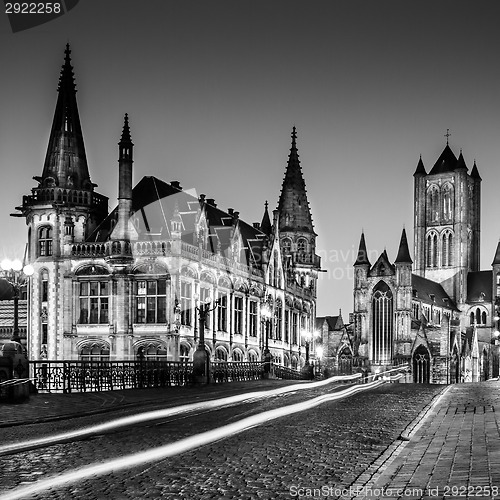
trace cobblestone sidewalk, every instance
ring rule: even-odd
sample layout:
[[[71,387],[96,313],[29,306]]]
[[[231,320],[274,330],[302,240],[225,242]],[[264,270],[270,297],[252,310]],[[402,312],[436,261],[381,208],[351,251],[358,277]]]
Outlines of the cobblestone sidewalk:
[[[453,385],[441,396],[409,438],[408,442],[399,441],[394,444],[380,469],[368,480],[366,472],[351,486],[345,498],[392,500],[421,499],[421,500],[479,498],[500,499],[500,383],[496,381],[480,383]]]

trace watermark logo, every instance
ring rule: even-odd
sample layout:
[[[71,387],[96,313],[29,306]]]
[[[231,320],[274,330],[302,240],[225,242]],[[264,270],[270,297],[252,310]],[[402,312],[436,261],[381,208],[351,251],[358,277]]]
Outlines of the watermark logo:
[[[15,2],[4,0],[4,11],[7,15],[13,33],[27,30],[61,17],[75,7],[79,2],[79,0],[62,0],[47,2]]]

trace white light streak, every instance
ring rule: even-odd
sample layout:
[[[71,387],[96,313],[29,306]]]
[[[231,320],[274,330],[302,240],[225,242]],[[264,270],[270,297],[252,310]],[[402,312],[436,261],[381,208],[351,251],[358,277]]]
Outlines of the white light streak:
[[[0,500],[16,500],[50,488],[60,487],[89,477],[102,475],[160,460],[191,450],[237,434],[243,431],[268,422],[278,418],[311,409],[323,403],[347,397],[359,392],[366,391],[382,385],[384,381],[379,380],[367,384],[357,385],[337,393],[321,395],[310,400],[257,414],[223,426],[153,449],[81,468],[70,472],[55,476],[6,492],[0,496]]]
[[[0,456],[28,450],[68,441],[83,439],[91,435],[99,434],[120,428],[150,421],[202,411],[217,409],[239,403],[281,395],[286,393],[317,388],[322,386],[340,381],[354,380],[360,377],[360,373],[355,375],[333,377],[317,382],[302,384],[298,384],[266,391],[258,391],[217,399],[183,405],[165,409],[145,412],[116,419],[100,424],[42,438],[7,444],[0,447]]]

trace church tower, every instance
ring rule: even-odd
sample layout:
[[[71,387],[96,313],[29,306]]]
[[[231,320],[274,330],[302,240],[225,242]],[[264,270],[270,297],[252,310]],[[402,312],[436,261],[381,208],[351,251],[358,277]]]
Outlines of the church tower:
[[[30,195],[24,196],[17,216],[25,217],[28,228],[28,259],[35,269],[30,292],[31,322],[31,343],[28,347],[30,357],[36,359],[47,357],[54,359],[61,356],[62,348],[59,332],[71,335],[71,323],[66,324],[72,304],[68,303],[73,292],[64,281],[64,275],[69,269],[69,258],[74,244],[83,242],[107,215],[108,198],[95,192],[96,185],[91,182],[87,162],[76,97],[76,89],[68,44],[65,50],[65,56],[59,80],[57,101],[44,164],[41,176],[33,177],[38,183]]]
[[[445,148],[428,174],[420,157],[414,176],[414,236],[415,274],[440,283],[449,296],[458,304],[464,304],[467,299],[467,272],[479,270],[480,238],[480,189],[481,179],[475,162],[470,175],[461,151],[457,159],[447,141]]]
[[[314,230],[308,199],[297,148],[297,135],[295,125],[292,132],[292,142],[287,166],[278,205],[278,223],[280,236],[281,250],[287,272],[287,278],[304,288],[309,288],[312,293],[316,295],[317,274],[320,267],[320,258],[316,254],[316,234]]]

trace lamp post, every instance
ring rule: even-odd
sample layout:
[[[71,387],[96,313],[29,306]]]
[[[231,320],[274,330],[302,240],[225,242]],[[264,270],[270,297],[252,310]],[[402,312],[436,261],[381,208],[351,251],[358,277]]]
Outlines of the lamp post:
[[[306,377],[310,379],[314,378],[313,368],[310,364],[309,358],[310,350],[310,345],[311,343],[317,335],[311,331],[307,329],[303,329],[301,332],[301,336],[304,340],[305,347],[306,353],[305,364],[303,370]]]
[[[316,347],[316,357],[318,361],[318,371],[321,376],[321,361],[324,351],[323,347],[324,346],[320,345]]]
[[[195,307],[195,311],[198,311],[199,339],[198,345],[196,350],[193,354],[193,375],[196,383],[207,384],[210,380],[210,363],[209,354],[205,345],[205,338],[204,334],[207,315],[212,311],[214,311],[219,304],[218,300],[215,301],[213,307],[211,307],[211,302],[209,298],[205,303],[201,303],[199,306]]]
[[[272,315],[270,307],[268,303],[264,302],[261,306],[261,317],[263,328],[265,332],[265,347],[263,351],[264,375],[264,379],[269,377],[270,370],[271,354],[269,350],[269,323]]]
[[[8,259],[4,259],[0,264],[2,271],[2,276],[12,287],[13,293],[12,297],[14,306],[14,319],[13,330],[11,340],[16,342],[20,342],[19,327],[19,301],[21,288],[27,284],[30,276],[35,272],[31,265],[25,265],[24,268],[21,261],[17,259],[12,261]]]

